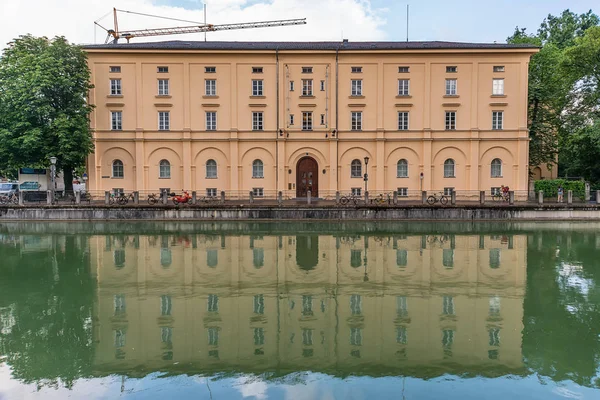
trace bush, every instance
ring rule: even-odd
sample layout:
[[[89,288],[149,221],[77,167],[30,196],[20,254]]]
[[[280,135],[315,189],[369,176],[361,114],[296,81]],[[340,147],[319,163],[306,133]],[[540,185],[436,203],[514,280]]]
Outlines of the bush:
[[[545,197],[556,197],[558,194],[558,190],[559,186],[563,187],[565,198],[566,198],[568,190],[573,190],[573,197],[578,197],[585,200],[585,181],[570,181],[562,179],[556,179],[554,180],[541,180],[535,181],[534,187],[536,192],[543,191]]]

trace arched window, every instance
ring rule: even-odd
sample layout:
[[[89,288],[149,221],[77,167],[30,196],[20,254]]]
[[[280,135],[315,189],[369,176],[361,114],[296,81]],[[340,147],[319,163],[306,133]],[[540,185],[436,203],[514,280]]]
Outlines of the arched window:
[[[408,164],[407,160],[403,159],[402,159],[398,161],[397,166],[397,177],[400,178],[407,178],[408,176]]]
[[[252,177],[255,178],[264,178],[264,166],[262,161],[258,159],[254,160],[252,166],[253,166],[252,173]]]
[[[123,163],[122,161],[117,159],[113,161],[112,166],[112,177],[115,178],[123,178],[124,176],[124,168]]]
[[[217,178],[217,164],[215,160],[211,159],[209,159],[206,163],[206,178]]]
[[[493,178],[497,178],[502,177],[502,161],[497,158],[491,161],[491,177]]]
[[[444,163],[444,178],[451,178],[455,177],[455,163],[453,159],[447,159]]]
[[[170,178],[171,176],[171,169],[170,162],[167,160],[161,160],[159,164],[159,178]]]
[[[362,164],[360,160],[356,159],[351,162],[351,177],[354,178],[358,178],[362,177]]]
[[[114,262],[116,269],[120,269],[124,267],[125,265],[126,258],[126,254],[124,249],[115,249],[113,253]]]
[[[160,258],[161,266],[164,268],[168,268],[172,263],[172,254],[171,249],[167,247],[168,248],[161,248],[160,253]]]

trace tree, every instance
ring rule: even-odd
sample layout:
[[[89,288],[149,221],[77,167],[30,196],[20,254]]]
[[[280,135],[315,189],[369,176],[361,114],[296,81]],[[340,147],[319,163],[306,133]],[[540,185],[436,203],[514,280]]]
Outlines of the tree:
[[[85,53],[79,47],[69,44],[65,37],[56,37],[50,40],[46,37],[38,38],[27,34],[9,43],[0,60],[0,171],[13,171],[21,167],[48,167],[51,155],[58,158],[57,169],[64,171],[66,190],[72,190],[73,170],[84,165],[87,157],[94,150],[90,127],[89,116],[94,107],[86,102],[89,90],[93,87],[90,83],[90,74]]]

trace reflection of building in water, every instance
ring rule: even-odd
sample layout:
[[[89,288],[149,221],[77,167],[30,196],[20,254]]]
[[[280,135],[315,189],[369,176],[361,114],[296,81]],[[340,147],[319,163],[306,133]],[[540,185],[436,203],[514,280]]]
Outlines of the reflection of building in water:
[[[270,370],[289,371],[307,369],[332,373],[375,373],[361,368],[383,368],[378,374],[393,368],[427,368],[426,376],[436,368],[452,373],[479,372],[486,368],[517,370],[522,367],[521,338],[526,267],[526,236],[466,236],[444,235],[369,237],[299,236],[191,236],[112,236],[91,238],[91,248],[97,264],[98,294],[96,335],[97,347],[95,365],[99,373],[130,370],[137,367],[149,370],[188,365],[193,369],[236,370],[255,372]]]

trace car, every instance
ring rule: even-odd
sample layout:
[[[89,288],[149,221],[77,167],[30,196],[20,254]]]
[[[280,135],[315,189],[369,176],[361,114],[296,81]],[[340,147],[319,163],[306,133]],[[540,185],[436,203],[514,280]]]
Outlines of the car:
[[[0,183],[0,196],[8,196],[19,192],[19,185],[18,183],[8,182],[2,182],[4,183]]]

